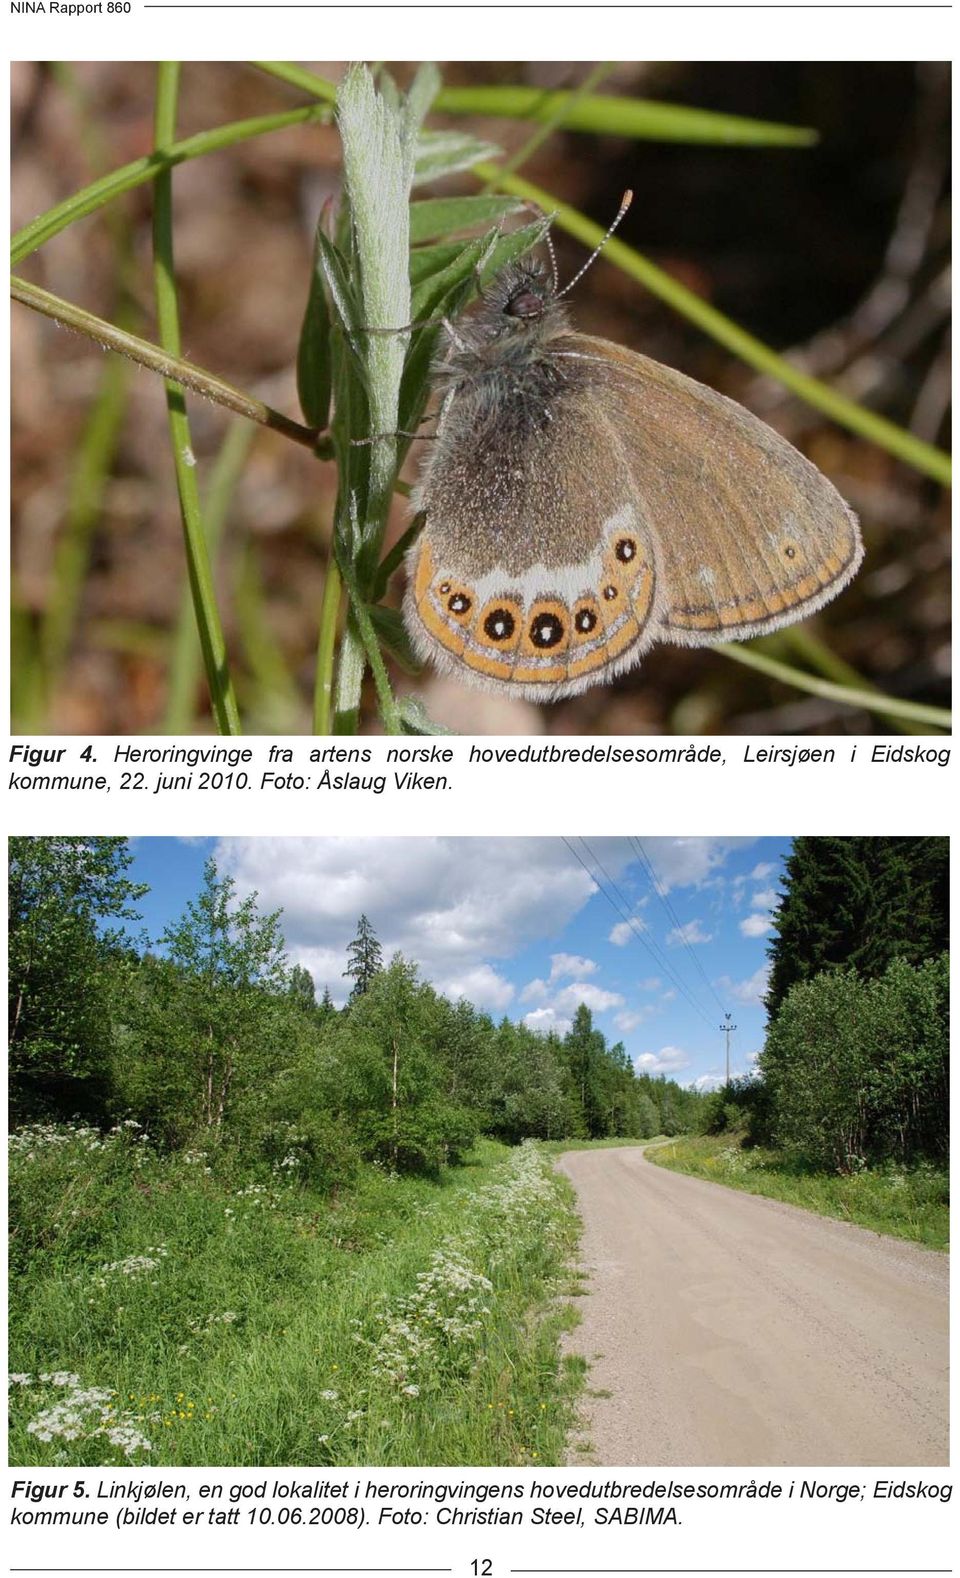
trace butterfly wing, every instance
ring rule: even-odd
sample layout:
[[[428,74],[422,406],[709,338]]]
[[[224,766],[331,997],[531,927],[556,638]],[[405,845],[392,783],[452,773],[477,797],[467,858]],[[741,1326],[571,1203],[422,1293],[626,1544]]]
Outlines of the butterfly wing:
[[[593,682],[601,671],[612,674],[634,662],[650,642],[656,623],[658,577],[651,539],[636,501],[624,447],[610,415],[574,399],[580,378],[538,379],[516,400],[502,387],[468,390],[447,405],[437,443],[415,495],[416,507],[425,511],[427,524],[407,560],[406,622],[418,654],[481,685],[543,700],[574,693]]]
[[[724,638],[758,635],[806,616],[831,599],[853,577],[864,555],[856,518],[831,483],[779,434],[735,402],[665,366],[605,340],[575,334],[567,337],[565,355],[587,359],[597,379],[597,399],[619,427],[643,516],[654,538],[662,581],[658,638],[696,646]]]

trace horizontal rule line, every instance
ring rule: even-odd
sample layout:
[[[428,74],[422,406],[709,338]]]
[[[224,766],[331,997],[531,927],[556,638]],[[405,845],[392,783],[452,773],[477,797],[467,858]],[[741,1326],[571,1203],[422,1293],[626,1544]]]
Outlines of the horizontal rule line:
[[[242,0],[232,3],[213,3],[209,0],[198,0],[194,3],[172,3],[162,3],[158,0],[151,0],[142,9],[305,9],[390,10],[395,9],[412,10],[429,9],[452,10],[475,9],[535,10],[582,9],[578,4],[548,5],[501,4],[453,5],[426,4],[401,6],[388,4],[328,5],[281,0],[262,0],[258,3]],[[597,8],[603,10],[670,10],[707,9],[713,11],[728,9],[768,9],[774,11],[824,9],[834,12],[841,9],[872,10],[906,9],[910,11],[952,9],[952,3],[891,4],[845,3],[841,0],[831,4],[814,3],[758,4],[743,3],[695,4],[686,3],[662,4],[605,5],[601,1]]]

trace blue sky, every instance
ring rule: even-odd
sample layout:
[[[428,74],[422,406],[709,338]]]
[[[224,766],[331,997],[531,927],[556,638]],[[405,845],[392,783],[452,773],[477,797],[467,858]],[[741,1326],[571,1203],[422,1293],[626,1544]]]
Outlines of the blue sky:
[[[463,995],[498,1018],[504,1013],[538,1028],[564,1031],[579,1001],[586,1001],[610,1042],[622,1039],[636,1067],[706,1088],[723,1078],[723,1038],[718,1029],[727,1010],[738,1028],[731,1040],[731,1072],[745,1073],[763,1042],[766,942],[789,838],[648,838],[546,839],[524,838],[366,838],[132,839],[133,877],[152,889],[140,906],[146,931],[154,941],[196,893],[207,854],[235,878],[240,895],[258,890],[264,909],[283,908],[282,924],[290,959],[310,969],[320,993],[327,983],[336,1001],[343,1001],[345,952],[361,912],[367,913],[388,957],[397,950],[420,964],[423,975],[449,996]]]

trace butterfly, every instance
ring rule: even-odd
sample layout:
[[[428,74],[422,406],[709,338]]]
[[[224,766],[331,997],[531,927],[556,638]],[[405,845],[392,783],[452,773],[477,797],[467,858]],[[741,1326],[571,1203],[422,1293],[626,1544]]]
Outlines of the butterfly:
[[[812,614],[850,582],[864,555],[856,518],[832,484],[785,439],[737,403],[674,370],[609,340],[578,333],[569,324],[551,248],[551,269],[538,260],[510,264],[483,291],[478,310],[446,327],[446,342],[433,370],[433,388],[440,402],[437,431],[412,499],[426,524],[406,560],[405,622],[417,655],[459,678],[504,693],[552,703],[634,667],[655,641],[695,645],[762,634]]]

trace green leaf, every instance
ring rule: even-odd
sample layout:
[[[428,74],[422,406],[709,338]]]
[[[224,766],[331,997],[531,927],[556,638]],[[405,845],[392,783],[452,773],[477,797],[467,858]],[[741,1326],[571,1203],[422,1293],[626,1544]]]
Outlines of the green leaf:
[[[433,721],[429,716],[419,699],[411,696],[399,697],[398,707],[403,733],[414,736],[452,736],[453,731]]]
[[[447,176],[467,170],[480,160],[499,157],[502,151],[497,145],[455,130],[422,131],[419,138],[413,182],[414,186],[431,183]]]
[[[410,281],[415,293],[416,287],[431,276],[448,267],[462,252],[466,243],[463,240],[418,247],[411,251],[410,260]]]
[[[415,245],[441,237],[449,237],[461,231],[488,226],[510,215],[523,211],[524,204],[515,198],[490,195],[486,196],[468,196],[420,200],[411,205],[410,228],[411,245]]]
[[[419,535],[426,521],[425,512],[420,512],[379,565],[372,590],[372,599],[378,603],[385,593],[390,580],[402,562],[406,554]]]
[[[414,321],[451,310],[452,298],[459,285],[467,281],[473,289],[475,268],[481,266],[484,279],[490,278],[508,263],[516,260],[542,241],[550,227],[549,219],[544,217],[516,230],[500,235],[495,232],[466,244],[446,267],[430,275],[419,284],[412,297]]]
[[[330,343],[331,319],[325,284],[325,275],[320,259],[320,235],[324,219],[322,215],[317,228],[308,298],[299,340],[297,358],[297,387],[301,407],[307,423],[321,431],[328,426],[332,386],[332,367]]]
[[[329,310],[332,306],[339,327],[366,388],[367,368],[365,354],[366,335],[363,311],[346,261],[336,246],[318,226],[315,240],[317,265],[325,284]]]
[[[471,87],[447,87],[438,95],[434,106],[438,111],[548,121],[568,130],[659,141],[766,146],[810,146],[819,140],[815,130],[643,99],[571,92],[553,92],[522,86],[495,85]]]
[[[431,63],[421,63],[418,68],[405,97],[400,104],[400,134],[408,189],[412,182],[416,168],[423,123],[441,87],[441,78],[437,67]]]
[[[367,611],[381,647],[388,651],[401,668],[412,676],[419,675],[422,667],[414,651],[400,613],[382,604],[368,605]]]

